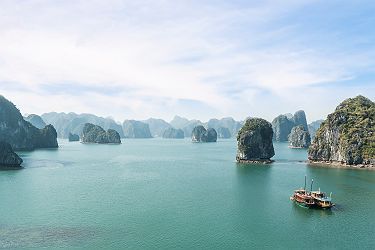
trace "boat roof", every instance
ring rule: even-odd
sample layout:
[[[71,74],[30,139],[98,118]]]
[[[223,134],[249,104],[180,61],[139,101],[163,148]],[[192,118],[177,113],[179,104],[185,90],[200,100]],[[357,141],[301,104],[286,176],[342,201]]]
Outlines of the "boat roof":
[[[325,201],[329,201],[329,203],[332,199],[329,197],[313,197],[317,200]]]

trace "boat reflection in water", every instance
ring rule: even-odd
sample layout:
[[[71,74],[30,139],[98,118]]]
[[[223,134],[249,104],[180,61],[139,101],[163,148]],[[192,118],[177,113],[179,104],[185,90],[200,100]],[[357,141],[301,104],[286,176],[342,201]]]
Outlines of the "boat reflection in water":
[[[332,192],[329,198],[325,193],[320,191],[320,187],[318,191],[312,191],[313,182],[312,178],[310,192],[306,190],[306,175],[305,178],[305,183],[304,188],[301,188],[297,190],[295,190],[293,196],[290,197],[290,199],[300,206],[308,208],[315,208],[328,209],[332,207],[334,205],[331,198]]]

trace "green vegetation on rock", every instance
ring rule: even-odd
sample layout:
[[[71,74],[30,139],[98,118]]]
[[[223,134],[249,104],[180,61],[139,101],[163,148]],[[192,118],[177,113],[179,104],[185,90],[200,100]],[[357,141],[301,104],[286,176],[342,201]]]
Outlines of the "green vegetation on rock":
[[[238,162],[247,162],[266,161],[270,161],[270,159],[275,154],[272,141],[273,135],[273,131],[271,123],[263,119],[259,118],[249,118],[245,123],[238,133],[237,138],[237,143],[238,145],[236,158]]]
[[[58,148],[57,138],[57,134],[55,128],[51,125],[46,126],[42,129],[39,129],[31,124],[30,122],[24,120],[20,112],[15,105],[4,97],[0,95],[0,140],[6,142],[10,144],[13,150],[32,150],[38,148]]]
[[[212,128],[208,128],[207,130],[201,125],[199,125],[195,127],[192,132],[192,141],[195,142],[216,142],[217,140],[217,134],[216,130]]]
[[[375,164],[375,103],[363,96],[358,96],[354,98],[350,98],[344,101],[335,109],[334,113],[328,115],[327,119],[324,121],[317,132],[313,142],[309,149],[309,159],[312,161],[335,161],[346,164]]]
[[[109,143],[114,144],[120,144],[121,142],[120,136],[118,132],[112,129],[108,129],[106,132],[102,127],[90,123],[86,123],[84,126],[82,134],[82,142],[85,143],[94,143],[105,144]]]

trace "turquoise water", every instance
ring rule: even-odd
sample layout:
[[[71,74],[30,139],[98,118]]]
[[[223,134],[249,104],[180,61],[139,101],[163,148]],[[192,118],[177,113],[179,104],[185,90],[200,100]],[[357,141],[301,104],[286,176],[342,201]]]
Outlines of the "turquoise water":
[[[284,143],[275,144],[276,155],[274,164],[262,166],[252,165],[239,165],[235,163],[236,142],[232,140],[223,140],[216,143],[198,144],[185,140],[140,139],[136,140],[127,139],[120,145],[88,145],[61,141],[59,150],[42,150],[21,153],[25,168],[18,171],[0,171],[1,216],[0,221],[0,248],[12,248],[121,249],[125,248],[132,249],[233,249],[264,248],[311,249],[315,248],[360,249],[375,249],[375,171],[321,168],[308,166],[303,162],[306,158],[306,150],[289,149]],[[314,186],[328,192],[333,192],[333,199],[338,206],[331,210],[313,210],[300,207],[288,200],[294,189],[302,186],[305,175],[315,180]]]

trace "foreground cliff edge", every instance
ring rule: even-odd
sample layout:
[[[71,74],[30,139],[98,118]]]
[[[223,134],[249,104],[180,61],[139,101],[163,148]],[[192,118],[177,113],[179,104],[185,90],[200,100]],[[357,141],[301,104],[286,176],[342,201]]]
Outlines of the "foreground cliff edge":
[[[316,163],[348,167],[371,168],[375,168],[375,103],[363,96],[347,99],[337,106],[334,112],[328,115],[327,119],[323,122],[318,130],[314,139],[308,151],[308,159],[310,163]]]
[[[8,143],[11,145],[12,149],[17,151],[20,150],[33,150],[39,148],[58,148],[57,135],[55,128],[51,125],[48,125],[41,129],[39,129],[31,124],[30,122],[24,120],[24,119],[20,112],[14,104],[1,95],[0,96],[0,140]]]
[[[6,142],[2,141],[0,141],[0,169],[14,169],[21,168],[21,165],[23,161],[13,150],[10,144]]]
[[[245,123],[238,133],[237,138],[237,154],[236,159],[238,163],[269,163],[273,162],[271,159],[275,154],[272,140],[273,136],[273,131],[271,123],[263,119],[259,118],[249,118]]]

